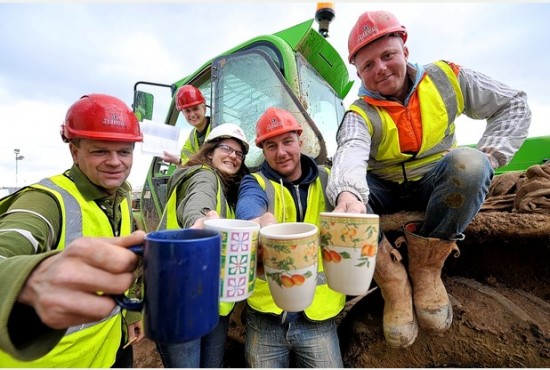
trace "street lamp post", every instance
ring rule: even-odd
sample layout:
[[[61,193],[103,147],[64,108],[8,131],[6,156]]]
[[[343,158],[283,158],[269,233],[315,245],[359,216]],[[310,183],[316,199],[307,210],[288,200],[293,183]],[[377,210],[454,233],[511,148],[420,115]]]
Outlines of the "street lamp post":
[[[20,155],[20,149],[16,149],[18,148],[14,149],[14,150],[16,165],[15,170],[16,168],[15,174],[16,172],[16,186],[18,186],[18,161],[25,159],[23,155]]]

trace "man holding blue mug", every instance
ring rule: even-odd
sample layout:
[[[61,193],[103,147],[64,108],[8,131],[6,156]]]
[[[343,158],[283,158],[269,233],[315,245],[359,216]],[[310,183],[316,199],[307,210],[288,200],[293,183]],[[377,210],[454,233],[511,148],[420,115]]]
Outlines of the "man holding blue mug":
[[[125,248],[143,243],[145,235],[142,231],[132,232],[131,201],[131,187],[126,181],[132,167],[135,142],[143,141],[139,124],[133,112],[120,99],[104,94],[90,94],[82,97],[70,107],[61,128],[62,140],[68,143],[74,166],[62,174],[44,179],[0,200],[0,323],[0,365],[8,367],[133,367],[132,347],[124,345],[129,342],[138,343],[143,337],[140,313],[127,313],[119,307],[109,295],[123,293],[131,286],[139,257]]]

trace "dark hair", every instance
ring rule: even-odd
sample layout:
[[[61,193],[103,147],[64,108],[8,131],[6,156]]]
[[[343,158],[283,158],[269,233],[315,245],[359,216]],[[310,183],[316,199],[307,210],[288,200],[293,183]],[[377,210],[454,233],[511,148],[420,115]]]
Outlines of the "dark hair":
[[[224,194],[228,202],[232,207],[236,206],[238,191],[240,183],[245,174],[249,174],[250,172],[243,159],[240,167],[236,174],[232,175],[223,174],[214,167],[210,155],[217,147],[220,142],[226,138],[216,138],[217,139],[204,143],[200,150],[196,153],[192,155],[183,168],[186,168],[198,165],[207,165],[214,170],[221,180],[223,188]],[[246,147],[238,140],[236,139],[239,143],[244,153]]]

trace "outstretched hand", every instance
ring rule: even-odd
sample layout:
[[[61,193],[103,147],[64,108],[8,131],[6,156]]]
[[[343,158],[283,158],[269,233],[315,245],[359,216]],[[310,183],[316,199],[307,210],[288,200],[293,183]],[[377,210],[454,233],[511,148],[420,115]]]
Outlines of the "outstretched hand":
[[[356,213],[367,213],[367,209],[363,202],[360,201],[356,196],[351,193],[347,192],[342,192],[337,199],[337,204],[333,211],[333,212]]]
[[[272,213],[267,212],[261,216],[251,220],[252,221],[259,223],[261,227],[264,227],[278,222]],[[256,272],[257,276],[261,276],[265,274],[263,263],[263,250],[262,245],[260,239],[258,244],[257,257],[257,267]]]
[[[163,151],[163,153],[162,160],[168,163],[177,165],[180,164],[180,159],[182,158],[178,155],[170,153],[166,151]]]
[[[261,227],[263,227],[268,226],[268,225],[277,223],[277,221],[273,214],[268,212],[256,219],[254,220],[259,223]]]
[[[213,210],[209,210],[205,215],[207,217],[204,217],[197,219],[191,227],[193,229],[203,229],[204,227],[204,221],[208,219],[218,219],[220,218],[217,212]]]
[[[144,243],[145,232],[137,231],[127,237],[101,238],[84,237],[75,240],[65,247],[63,251],[44,260],[36,267],[27,280],[17,299],[18,302],[33,307],[44,324],[54,329],[63,329],[76,325],[99,320],[109,315],[116,305],[110,294],[122,294],[129,288],[134,280],[133,272],[138,264],[138,256],[126,248]]]

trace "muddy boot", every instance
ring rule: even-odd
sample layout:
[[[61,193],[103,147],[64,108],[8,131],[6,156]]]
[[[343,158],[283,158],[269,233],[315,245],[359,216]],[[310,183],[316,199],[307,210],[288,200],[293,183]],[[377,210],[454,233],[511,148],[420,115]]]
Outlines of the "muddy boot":
[[[401,348],[410,346],[416,338],[418,329],[412,306],[412,295],[411,288],[405,268],[401,262],[401,256],[397,250],[393,248],[385,236],[379,245],[377,256],[374,279],[381,290],[381,293],[384,300],[383,323],[384,336],[389,346],[396,348]]]
[[[434,238],[426,238],[415,234],[421,223],[413,222],[404,225],[405,236],[396,239],[396,246],[400,247],[405,242],[407,246],[409,262],[408,271],[413,287],[413,299],[416,315],[420,326],[425,329],[440,332],[447,330],[451,326],[453,315],[452,307],[445,288],[441,279],[441,271],[445,260],[454,249],[456,258],[460,253],[455,242]]]

